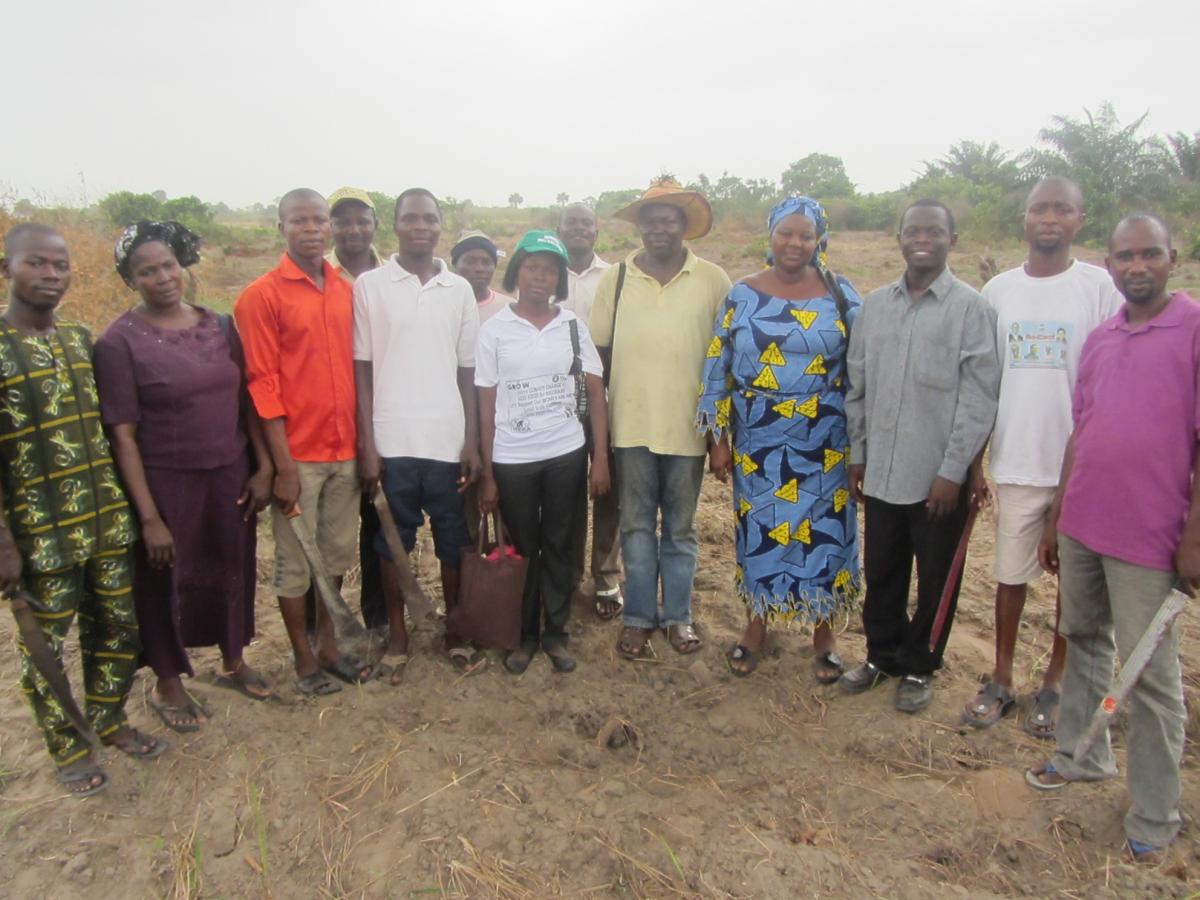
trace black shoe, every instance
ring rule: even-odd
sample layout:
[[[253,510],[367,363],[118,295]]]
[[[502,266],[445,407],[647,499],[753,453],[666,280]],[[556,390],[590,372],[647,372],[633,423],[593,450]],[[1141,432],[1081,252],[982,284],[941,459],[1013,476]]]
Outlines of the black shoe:
[[[517,651],[508,653],[504,661],[504,666],[507,671],[512,674],[517,675],[523,674],[527,669],[530,664],[533,652],[523,649]]]
[[[903,676],[898,687],[895,700],[895,706],[897,710],[911,714],[919,712],[930,705],[933,695],[931,676],[919,676],[910,674]]]
[[[557,644],[548,647],[543,644],[542,649],[548,657],[555,672],[562,673],[568,673],[573,672],[576,668],[576,660],[567,654],[565,646]]]
[[[865,662],[859,666],[843,674],[837,682],[842,690],[847,693],[856,694],[865,692],[879,685],[890,676],[877,666],[869,662]]]

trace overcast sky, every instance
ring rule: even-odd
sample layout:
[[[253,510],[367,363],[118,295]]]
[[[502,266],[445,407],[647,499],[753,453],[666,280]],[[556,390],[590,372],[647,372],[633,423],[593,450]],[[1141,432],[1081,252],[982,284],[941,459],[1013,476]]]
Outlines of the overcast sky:
[[[790,162],[816,151],[839,155],[861,191],[896,189],[957,140],[996,141],[1013,152],[1031,145],[1054,113],[1078,116],[1110,99],[1124,122],[1148,111],[1153,133],[1200,130],[1196,59],[1200,6],[1196,0],[949,0],[870,2],[616,0],[544,3],[263,0],[205,0],[199,3],[74,0],[56,3],[15,0],[5,4],[0,69],[5,87],[0,202],[17,198],[78,204],[119,189],[187,194],[236,206],[271,200],[296,185],[328,192],[344,183],[394,193],[413,184],[478,204],[503,204],[514,190],[530,204],[547,205],[562,191],[576,198],[644,184],[664,169],[688,181],[700,173],[777,178]]]

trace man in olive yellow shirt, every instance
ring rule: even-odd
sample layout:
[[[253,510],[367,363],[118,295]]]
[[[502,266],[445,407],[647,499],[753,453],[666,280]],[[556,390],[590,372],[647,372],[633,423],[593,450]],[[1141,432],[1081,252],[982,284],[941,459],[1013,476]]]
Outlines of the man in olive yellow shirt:
[[[707,446],[694,427],[699,379],[718,308],[732,287],[729,277],[719,267],[696,256],[683,242],[704,236],[711,229],[712,211],[702,194],[683,190],[674,180],[661,179],[615,216],[638,225],[644,247],[605,273],[597,287],[589,327],[609,373],[610,432],[617,467],[622,551],[626,576],[624,626],[617,647],[618,654],[631,659],[640,655],[652,631],[662,626],[676,652],[693,653],[702,644],[692,625],[691,596],[698,546],[694,522]],[[660,573],[663,599],[661,614],[657,602]],[[661,537],[656,525],[661,510]]]

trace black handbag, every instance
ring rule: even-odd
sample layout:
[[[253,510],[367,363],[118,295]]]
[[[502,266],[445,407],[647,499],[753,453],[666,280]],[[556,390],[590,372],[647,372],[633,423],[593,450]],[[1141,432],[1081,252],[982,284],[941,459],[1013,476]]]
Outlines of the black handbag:
[[[569,324],[569,328],[573,357],[570,372],[574,379],[575,408],[576,414],[580,421],[585,421],[589,410],[589,403],[586,385],[586,376],[582,367],[581,354],[577,319],[572,318]]]

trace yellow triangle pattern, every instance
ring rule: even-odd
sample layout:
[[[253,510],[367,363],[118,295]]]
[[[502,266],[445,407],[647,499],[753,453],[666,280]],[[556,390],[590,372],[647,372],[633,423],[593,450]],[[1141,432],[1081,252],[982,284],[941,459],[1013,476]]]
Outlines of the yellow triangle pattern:
[[[806,417],[811,419],[816,417],[818,412],[818,395],[814,394],[809,399],[805,401],[797,407],[798,412]]]
[[[741,565],[735,565],[735,583],[741,583],[744,579],[744,571]]]
[[[847,332],[846,327],[843,321],[839,318],[836,322],[837,327],[843,336],[843,337],[847,337]]]
[[[786,401],[775,405],[771,408],[784,417],[790,419],[794,416],[796,403],[794,399],[790,399]]]
[[[849,587],[851,582],[851,575],[848,569],[841,569],[836,575],[833,583],[834,587],[843,590]]]
[[[786,365],[786,360],[779,348],[777,342],[771,342],[759,357],[759,361],[763,363],[780,366]]]
[[[798,500],[798,480],[793,478],[774,492],[774,496],[791,503],[796,503]]]
[[[807,310],[794,310],[789,311],[797,320],[805,330],[809,329],[818,317],[818,312]]]
[[[845,459],[845,454],[831,449],[826,448],[824,454],[824,473],[828,473]]]
[[[743,476],[747,476],[752,473],[758,470],[759,466],[751,458],[749,454],[743,454],[741,457],[740,463]]]
[[[824,361],[823,355],[816,354],[805,370],[805,374],[810,375],[820,375],[827,374],[827,370]]]
[[[728,426],[731,407],[731,397],[726,397],[717,401],[715,405],[717,416],[717,426],[723,428]]]
[[[752,509],[752,505],[743,497],[739,497],[739,504],[737,513],[739,517],[743,517]]]
[[[722,342],[720,336],[714,336],[710,343],[707,351],[706,358],[716,358],[720,357],[722,350]]]
[[[768,536],[775,540],[782,546],[787,546],[791,539],[791,530],[789,521],[785,521],[768,532]]]
[[[722,327],[727,330],[730,327],[734,313],[734,309],[731,307],[726,310],[722,320]]]
[[[794,541],[798,541],[807,544],[812,544],[811,519],[804,519],[797,527],[791,538]]]
[[[833,498],[833,508],[836,513],[841,513],[845,507],[849,497],[849,492],[845,489],[838,488],[834,491]]]
[[[753,382],[751,386],[772,390],[779,390],[779,385],[778,381],[770,366],[766,365]]]

